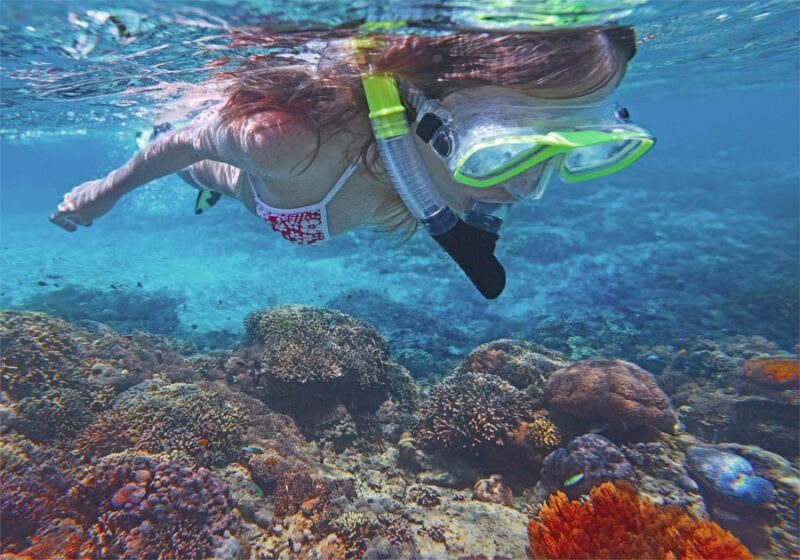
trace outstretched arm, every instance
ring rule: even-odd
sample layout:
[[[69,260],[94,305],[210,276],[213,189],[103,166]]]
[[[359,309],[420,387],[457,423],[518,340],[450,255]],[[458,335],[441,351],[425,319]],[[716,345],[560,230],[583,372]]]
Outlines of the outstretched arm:
[[[184,128],[162,135],[148,147],[138,153],[122,167],[112,172],[104,178],[83,183],[65,194],[55,213],[51,217],[52,222],[68,231],[75,231],[78,225],[90,226],[94,220],[109,211],[123,195],[153,180],[171,174],[208,157],[199,140],[201,134],[197,127],[189,126]]]

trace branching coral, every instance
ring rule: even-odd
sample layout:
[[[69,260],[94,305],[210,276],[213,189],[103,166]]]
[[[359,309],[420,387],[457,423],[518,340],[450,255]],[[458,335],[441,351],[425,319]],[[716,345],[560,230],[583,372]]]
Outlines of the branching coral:
[[[549,419],[545,416],[540,415],[536,415],[528,422],[524,422],[519,425],[517,429],[518,439],[522,439],[537,449],[546,450],[551,450],[564,444],[564,442],[562,434],[558,427]]]
[[[532,403],[525,394],[496,376],[476,373],[453,374],[446,378],[435,387],[427,401],[421,406],[421,415],[417,428],[418,437],[428,446],[457,450],[470,450],[477,453],[487,448],[493,448],[511,441],[516,427],[531,416]]]
[[[409,375],[389,358],[387,342],[377,330],[354,318],[336,311],[293,305],[254,312],[248,315],[243,323],[251,341],[237,349],[236,356],[246,368],[260,397],[285,409],[300,401],[305,408],[310,399],[319,402],[344,402],[352,409],[374,409],[390,396],[400,400],[413,400],[416,396],[416,390]]]
[[[542,507],[538,520],[531,520],[528,527],[529,539],[528,557],[532,559],[589,559],[604,558],[694,560],[714,558],[737,559],[752,559],[750,553],[733,535],[712,521],[694,519],[675,506],[663,508],[637,496],[635,489],[629,484],[619,482],[603,484],[592,489],[589,499],[584,502],[570,500],[561,492],[551,496],[547,504]]]
[[[242,434],[246,428],[246,415],[242,408],[220,396],[193,385],[183,384],[170,384],[148,392],[135,390],[121,396],[115,408],[101,415],[76,438],[73,446],[79,453],[97,456],[132,448],[152,453],[166,453],[174,458],[183,460],[189,463],[207,466],[221,463],[236,456],[239,452]]]

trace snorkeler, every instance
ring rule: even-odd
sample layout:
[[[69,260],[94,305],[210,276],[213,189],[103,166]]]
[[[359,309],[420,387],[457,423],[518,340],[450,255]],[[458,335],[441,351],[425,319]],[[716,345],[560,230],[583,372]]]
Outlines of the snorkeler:
[[[511,205],[540,198],[555,171],[568,183],[605,176],[629,166],[653,146],[653,136],[632,122],[626,110],[601,101],[617,87],[635,50],[634,31],[624,26],[511,34],[462,32],[441,36],[353,36],[342,30],[264,37],[236,36],[234,46],[260,45],[280,52],[249,58],[238,69],[219,75],[227,83],[225,100],[186,127],[166,131],[124,165],[103,178],[83,183],[66,194],[50,220],[70,232],[93,223],[125,194],[157,178],[176,173],[193,187],[237,199],[289,242],[312,245],[366,225],[389,231],[413,232],[420,222],[487,299],[499,296],[505,285],[505,271],[493,254],[501,226]]]

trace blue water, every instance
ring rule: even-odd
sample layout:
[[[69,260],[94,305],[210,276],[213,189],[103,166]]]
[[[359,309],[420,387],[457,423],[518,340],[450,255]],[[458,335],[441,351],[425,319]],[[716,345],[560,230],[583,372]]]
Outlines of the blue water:
[[[228,28],[249,25],[291,29],[405,18],[452,27],[474,24],[484,7],[474,2],[284,2],[212,0],[188,3],[125,0],[52,2],[4,0],[0,7],[0,305],[4,309],[42,310],[72,320],[98,320],[121,332],[142,330],[189,341],[202,351],[231,348],[244,337],[243,318],[253,310],[293,303],[337,309],[368,321],[386,336],[392,356],[426,387],[447,374],[477,345],[501,338],[525,339],[561,351],[573,360],[608,355],[646,365],[656,352],[678,353],[698,339],[728,340],[739,335],[763,337],[781,351],[797,353],[800,338],[800,8],[795,1],[673,0],[587,3],[595,24],[614,21],[636,27],[639,49],[616,96],[659,139],[655,148],[634,166],[605,179],[574,185],[555,182],[536,205],[515,208],[499,244],[498,256],[508,270],[508,286],[499,300],[485,301],[427,235],[418,235],[406,243],[372,231],[358,231],[316,247],[288,244],[234,201],[224,199],[204,215],[193,215],[195,192],[176,177],[161,178],[126,197],[91,227],[69,234],[47,221],[65,192],[84,181],[104,176],[136,153],[136,136],[162,117],[159,110],[211,76],[206,63],[229,52]],[[493,21],[500,22],[506,13],[559,14],[565,3],[525,1],[496,7]],[[110,26],[91,23],[90,10],[107,10],[128,23],[137,41],[121,41]]]

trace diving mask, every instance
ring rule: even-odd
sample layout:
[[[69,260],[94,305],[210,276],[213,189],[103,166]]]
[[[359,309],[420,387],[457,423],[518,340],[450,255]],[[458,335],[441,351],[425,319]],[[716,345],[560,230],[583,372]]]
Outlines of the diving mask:
[[[534,200],[541,196],[552,173],[558,168],[564,181],[574,183],[605,176],[628,167],[653,147],[655,139],[648,131],[632,122],[627,111],[614,104],[573,105],[567,102],[539,100],[519,94],[498,95],[478,98],[468,93],[455,93],[447,102],[454,107],[451,112],[427,99],[419,106],[417,132],[447,164],[455,181],[476,188],[487,188],[501,184],[519,200]],[[432,105],[438,108],[433,113],[429,109]]]

